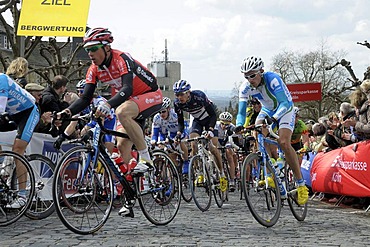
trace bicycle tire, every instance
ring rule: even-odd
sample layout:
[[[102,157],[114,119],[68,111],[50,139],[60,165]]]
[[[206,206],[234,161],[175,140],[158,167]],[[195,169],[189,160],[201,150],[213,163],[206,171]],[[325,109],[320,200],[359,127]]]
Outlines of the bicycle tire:
[[[181,180],[176,166],[172,160],[164,150],[155,150],[151,153],[155,171],[149,173],[149,190],[143,186],[143,180],[139,178],[135,180],[137,188],[139,205],[145,217],[154,225],[165,225],[171,222],[176,216],[181,204]]]
[[[275,176],[272,176],[275,188],[271,187],[270,185],[266,186],[265,177],[263,170],[263,164],[261,164],[261,159],[259,155],[254,153],[248,155],[244,162],[243,166],[242,179],[242,183],[244,194],[245,199],[247,203],[249,209],[254,218],[262,225],[266,227],[271,227],[276,224],[280,216],[282,205],[280,191],[279,187],[275,185],[278,185],[277,180]],[[268,173],[273,174],[273,170],[270,163],[265,164]],[[258,183],[263,180],[264,185],[260,183]]]
[[[182,198],[185,202],[190,203],[192,201],[192,197],[189,178],[189,173],[187,174],[182,174],[180,175],[181,179],[181,186],[182,184],[181,194]]]
[[[81,146],[77,146],[66,152],[61,158],[56,167],[53,183],[53,198],[55,206],[55,210],[62,223],[70,230],[81,235],[91,234],[99,230],[104,225],[108,218],[112,209],[113,201],[113,187],[112,174],[103,157],[100,154],[96,167],[89,166],[86,170],[85,164],[90,155],[95,154],[92,148]],[[84,170],[85,172],[84,177],[81,177]]]
[[[55,165],[49,158],[43,155],[39,154],[33,154],[25,156],[32,167],[35,179],[35,191],[33,199],[31,204],[25,214],[28,218],[38,220],[46,218],[52,214],[55,210],[54,204],[52,198],[52,183],[54,175]],[[36,167],[40,172],[35,172]]]
[[[189,168],[190,176],[189,181],[193,199],[196,205],[202,212],[206,211],[210,208],[212,196],[211,180],[209,172],[207,168],[203,163],[200,155],[196,155],[191,158]],[[201,178],[200,180],[200,176],[204,176]]]
[[[32,202],[32,199],[34,195],[35,185],[35,181],[33,172],[31,167],[27,160],[22,156],[12,151],[0,151],[0,159],[3,163],[6,157],[12,157],[14,161],[17,165],[16,166],[11,173],[11,176],[5,178],[4,174],[0,176],[0,212],[1,210],[0,219],[0,225],[1,227],[10,225],[20,219],[25,213]],[[25,203],[18,202],[24,205],[19,208],[10,208],[9,206],[14,202],[18,201],[17,194],[20,186],[19,177],[26,176],[26,198]]]
[[[216,164],[211,160],[209,160],[208,167],[210,167],[212,172],[211,173],[211,177],[212,189],[214,197],[216,204],[221,209],[225,200],[225,193],[227,189],[227,185],[226,188],[225,192],[221,190],[221,175],[217,168],[216,169]]]
[[[293,172],[289,166],[286,166],[285,173],[285,177],[286,187],[288,194],[287,198],[288,202],[288,204],[293,215],[298,221],[304,221],[307,215],[308,205],[307,203],[303,205],[299,205],[297,201],[297,194],[295,181],[294,177]]]

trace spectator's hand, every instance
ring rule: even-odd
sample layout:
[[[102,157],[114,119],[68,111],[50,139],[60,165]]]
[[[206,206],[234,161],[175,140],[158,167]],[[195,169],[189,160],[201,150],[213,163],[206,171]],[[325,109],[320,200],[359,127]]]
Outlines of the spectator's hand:
[[[42,114],[41,117],[42,121],[46,124],[47,124],[51,123],[53,114],[51,113],[53,112],[46,112]]]
[[[108,103],[104,102],[106,103],[103,103],[98,106],[96,111],[95,114],[98,117],[104,117],[108,115],[110,113],[111,107]]]
[[[355,126],[357,121],[351,118],[346,120],[341,124],[346,127]]]
[[[330,135],[334,135],[334,131],[332,130],[327,130],[327,133]]]
[[[350,141],[351,139],[351,134],[349,133],[343,133],[342,135],[342,139],[345,140],[346,140]]]
[[[155,140],[151,140],[150,143],[153,147],[154,146],[156,145],[156,141]]]
[[[70,115],[72,115],[70,110],[67,108],[62,111],[55,114],[53,113],[51,118],[55,117],[56,118],[52,120],[53,124],[57,127],[60,127],[62,124],[62,120],[72,116]]]

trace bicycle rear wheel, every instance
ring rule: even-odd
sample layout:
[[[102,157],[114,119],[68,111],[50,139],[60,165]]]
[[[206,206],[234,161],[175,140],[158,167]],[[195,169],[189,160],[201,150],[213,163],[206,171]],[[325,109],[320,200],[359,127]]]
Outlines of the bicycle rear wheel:
[[[194,155],[191,159],[189,167],[190,172],[190,176],[189,181],[193,199],[197,207],[203,212],[208,210],[211,204],[212,195],[211,180],[208,169],[207,170],[206,164],[203,164],[202,159],[199,155]]]
[[[54,176],[55,165],[48,157],[38,154],[32,154],[26,157],[32,167],[35,178],[35,191],[33,199],[31,204],[29,208],[25,214],[29,218],[38,220],[46,218],[53,213],[55,209],[52,197],[52,183]]]
[[[138,199],[141,210],[147,219],[152,223],[156,225],[165,225],[171,222],[176,216],[180,206],[181,198],[181,179],[178,173],[177,168],[167,153],[162,150],[155,150],[152,154],[153,163],[155,167],[155,171],[151,171],[147,177],[149,179],[148,184],[149,188],[144,187],[143,181],[140,177],[135,179],[138,193]]]
[[[261,159],[259,155],[253,152],[252,154],[248,155],[244,162],[242,172],[242,185],[246,201],[250,211],[254,218],[263,226],[270,227],[276,224],[280,215],[282,205],[281,200],[280,190],[275,176],[265,177],[263,170],[266,165],[267,174],[274,174],[273,170],[270,164],[261,164]]]
[[[216,204],[220,208],[222,207],[224,202],[226,199],[226,194],[228,190],[228,183],[225,177],[221,178],[221,174],[220,173],[216,167],[216,164],[211,160],[209,160],[209,166],[207,167],[211,167],[212,172],[211,177],[212,185],[212,189]]]
[[[188,203],[192,200],[192,196],[190,187],[189,174],[181,174],[181,185],[182,183],[181,195],[184,201]]]
[[[34,195],[35,185],[34,175],[31,166],[23,156],[11,151],[0,151],[0,163],[7,166],[0,171],[0,226],[6,226],[11,224],[21,218],[31,204]]]
[[[307,203],[303,205],[299,205],[297,201],[297,196],[298,196],[296,188],[296,184],[294,178],[293,172],[290,168],[289,166],[286,166],[285,178],[286,184],[286,188],[288,192],[288,203],[292,213],[295,218],[299,221],[304,221],[307,215],[307,210],[308,208]]]
[[[56,212],[64,225],[73,232],[80,234],[90,234],[99,230],[106,222],[112,209],[113,201],[113,185],[111,172],[102,156],[99,157],[96,167],[93,167],[91,159],[95,153],[91,148],[79,146],[71,149],[63,155],[56,168],[53,183],[53,198]]]

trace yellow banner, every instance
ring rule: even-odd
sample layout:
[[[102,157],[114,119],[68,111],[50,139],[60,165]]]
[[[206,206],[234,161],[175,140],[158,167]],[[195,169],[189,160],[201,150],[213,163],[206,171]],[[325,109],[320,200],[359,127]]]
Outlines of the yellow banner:
[[[90,0],[23,0],[22,2],[20,18],[17,33],[20,36],[60,36],[83,37],[85,33],[90,3]]]

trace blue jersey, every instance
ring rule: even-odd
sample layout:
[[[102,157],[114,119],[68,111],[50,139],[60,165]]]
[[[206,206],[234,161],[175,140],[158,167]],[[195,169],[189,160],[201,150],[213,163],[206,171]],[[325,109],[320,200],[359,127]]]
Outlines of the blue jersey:
[[[160,113],[155,114],[153,118],[152,129],[152,136],[151,140],[158,141],[164,141],[167,137],[171,138],[175,138],[178,128],[178,119],[177,115],[173,109],[170,109],[167,119],[163,119],[160,115]]]
[[[277,73],[269,72],[263,73],[261,84],[257,88],[253,88],[247,80],[242,83],[239,89],[239,105],[238,114],[236,122],[236,126],[243,126],[246,118],[246,111],[248,100],[251,98],[257,98],[261,103],[263,107],[261,111],[267,112],[273,117],[278,120],[293,108],[293,103],[291,95],[287,87],[280,77]]]
[[[0,113],[7,112],[10,116],[23,111],[35,106],[35,99],[32,95],[22,88],[8,76],[0,72]]]

